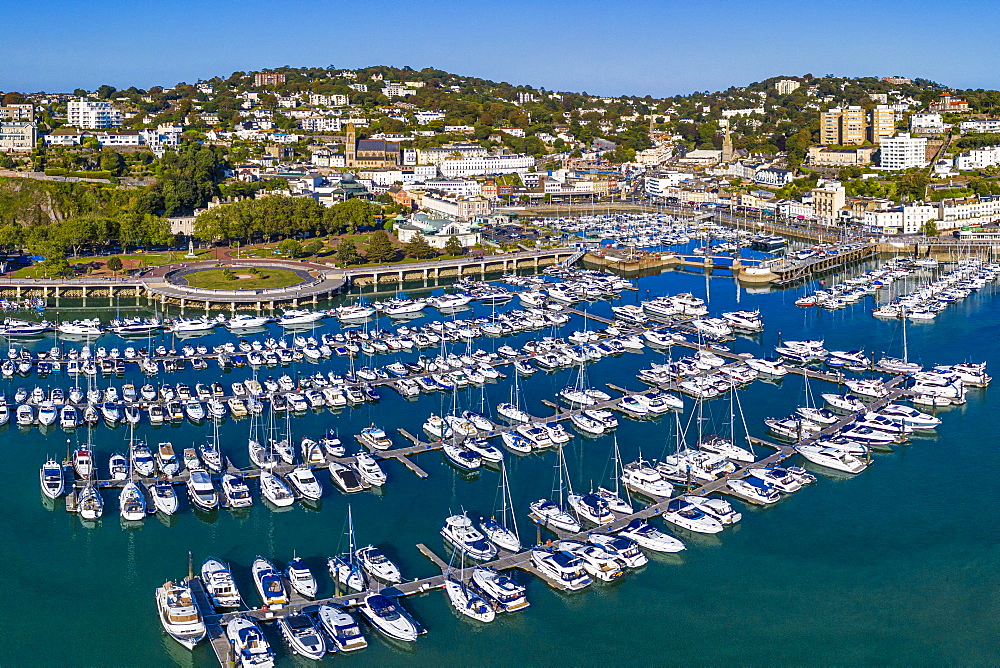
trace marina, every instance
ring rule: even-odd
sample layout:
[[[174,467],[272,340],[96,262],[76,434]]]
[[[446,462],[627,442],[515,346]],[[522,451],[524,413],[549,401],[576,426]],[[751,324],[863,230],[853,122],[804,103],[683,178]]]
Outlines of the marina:
[[[746,405],[747,444],[762,451],[752,462],[742,462],[729,474],[709,481],[691,480],[675,483],[677,493],[670,497],[637,502],[633,495],[632,513],[615,513],[613,522],[573,532],[544,525],[526,524],[526,499],[539,498],[550,476],[553,452],[566,449],[570,476],[576,482],[606,478],[607,474],[600,475],[606,447],[595,449],[598,444],[609,445],[609,436],[594,436],[578,430],[574,417],[579,418],[590,412],[613,411],[619,426],[610,430],[623,447],[622,462],[632,462],[636,455],[666,462],[678,439],[679,419],[687,421],[704,405],[705,417],[716,423],[715,430],[740,419],[726,418],[721,410],[712,406],[728,406],[730,394],[767,396],[800,383],[812,383],[817,398],[821,392],[849,393],[847,388],[863,381],[880,382],[885,394],[865,404],[872,413],[912,395],[913,382],[904,374],[881,370],[871,362],[864,368],[848,369],[823,364],[823,358],[808,364],[774,362],[779,365],[784,378],[757,379],[746,363],[764,362],[776,353],[762,341],[776,342],[778,351],[790,347],[788,319],[812,314],[788,305],[762,309],[763,331],[726,331],[720,314],[752,312],[744,304],[731,304],[727,296],[721,309],[717,304],[721,289],[703,295],[708,306],[708,315],[696,315],[682,311],[698,305],[684,297],[685,291],[696,292],[700,281],[708,280],[697,276],[672,278],[673,274],[655,280],[667,280],[672,287],[640,301],[642,278],[636,292],[626,289],[609,298],[563,304],[561,308],[543,311],[567,318],[563,324],[547,323],[540,328],[504,331],[503,324],[509,321],[494,317],[506,312],[529,313],[538,306],[518,306],[516,301],[507,306],[487,303],[471,306],[476,318],[450,317],[454,329],[500,326],[498,335],[485,335],[481,330],[472,330],[473,336],[460,335],[425,348],[423,359],[416,345],[412,350],[373,351],[355,356],[331,354],[310,362],[304,356],[305,348],[324,344],[322,333],[357,331],[357,325],[345,327],[328,316],[300,334],[274,336],[280,331],[274,323],[266,325],[267,331],[243,336],[210,330],[204,336],[204,353],[195,349],[191,357],[176,349],[174,354],[156,355],[155,347],[164,345],[168,352],[176,346],[161,344],[172,335],[164,332],[145,337],[144,347],[153,353],[147,359],[162,365],[161,375],[149,376],[142,371],[140,360],[123,361],[125,369],[121,374],[82,375],[78,378],[85,395],[88,382],[104,391],[116,387],[120,401],[124,385],[131,384],[136,389],[153,379],[158,394],[161,385],[187,384],[193,391],[200,372],[190,366],[192,357],[201,357],[210,363],[209,380],[221,372],[225,381],[219,398],[226,401],[235,397],[233,383],[245,383],[276,368],[294,384],[261,395],[262,421],[273,415],[280,434],[281,422],[291,419],[274,412],[272,404],[291,395],[306,394],[317,375],[344,377],[340,386],[346,392],[348,387],[377,389],[381,395],[379,403],[365,401],[333,410],[312,408],[303,412],[290,411],[297,445],[299,436],[318,437],[325,433],[331,421],[337,424],[337,433],[350,451],[352,435],[369,424],[377,423],[389,432],[393,446],[382,450],[361,442],[388,474],[388,482],[376,492],[344,497],[351,500],[362,545],[376,537],[367,535],[373,527],[370,511],[363,508],[371,503],[399,502],[402,498],[418,493],[426,498],[430,486],[437,488],[446,480],[459,491],[476,489],[483,485],[495,488],[495,468],[484,466],[472,474],[455,469],[441,452],[450,439],[420,434],[419,426],[429,414],[459,414],[449,403],[458,402],[461,408],[478,409],[488,422],[476,437],[496,443],[512,473],[512,485],[518,489],[513,497],[518,522],[536,534],[533,539],[526,535],[521,543],[527,545],[539,543],[544,550],[530,549],[516,553],[500,550],[498,556],[484,564],[498,572],[519,572],[518,580],[528,582],[528,599],[533,606],[521,614],[530,614],[544,594],[529,585],[535,580],[566,596],[575,587],[539,567],[538,554],[564,543],[568,546],[590,541],[595,531],[608,536],[624,531],[626,536],[636,521],[647,522],[673,541],[678,537],[688,549],[685,552],[701,552],[698,545],[709,539],[668,522],[677,499],[728,499],[735,506],[744,506],[743,516],[763,510],[772,504],[752,494],[753,484],[745,490],[734,483],[757,479],[751,471],[769,471],[791,464],[801,455],[799,448],[831,440],[846,430],[853,429],[858,415],[839,415],[834,422],[789,443],[770,437],[759,437],[764,433],[763,417],[773,416],[782,409],[773,408],[762,415],[763,406]],[[360,612],[364,606],[365,593],[338,593],[328,578],[315,599],[302,598],[287,585],[290,603],[280,609],[269,610],[252,601],[244,574],[249,572],[249,558],[236,558],[232,568],[246,602],[240,611],[217,613],[203,592],[198,576],[185,579],[205,623],[208,640],[194,654],[205,660],[205,649],[223,666],[233,657],[226,630],[239,617],[258,621],[272,648],[278,652],[289,651],[275,630],[280,619],[293,618],[303,610],[317,620],[319,606],[328,604]],[[335,518],[343,514],[343,503],[338,503],[338,493],[326,492],[318,505],[301,501],[288,508],[276,508],[266,503],[247,510],[213,511],[194,510],[194,523],[155,515],[160,522],[152,521],[153,514],[140,531],[134,526],[127,529],[131,541],[144,542],[149,533],[167,529],[171,534],[200,532],[197,527],[208,521],[213,525],[247,521],[245,518],[274,517],[265,521],[281,531],[282,541],[269,545],[267,552],[283,554],[283,545],[297,545],[300,555],[305,548],[306,561],[318,577],[321,572],[316,560],[337,553],[336,539],[306,540],[313,548],[301,545],[303,537],[315,522],[313,516],[332,512]],[[447,588],[452,568],[457,573],[460,568],[429,542],[427,532],[406,531],[409,540],[386,536],[377,537],[380,545],[400,565],[404,580],[386,590],[391,597],[397,597],[424,635],[419,635],[418,646],[428,642],[439,642],[438,635],[450,633],[444,629],[452,624],[439,618],[434,610],[441,604],[434,596],[432,600],[424,595]],[[148,425],[145,412],[134,431],[151,444],[165,440],[172,441],[178,454],[191,442],[204,442],[205,427],[215,424],[224,438],[220,439],[227,472],[253,482],[262,470],[246,463],[245,447],[235,444],[246,439],[246,419],[228,413],[222,419],[191,422],[188,420],[161,427]],[[529,426],[533,424],[565,424],[572,439],[566,446],[531,449],[532,456],[519,455],[506,449],[502,437],[516,426],[493,414],[494,403],[518,392],[525,394],[515,404],[525,411]],[[222,367],[217,360],[223,357],[241,354],[238,347],[231,353],[220,346],[235,345],[242,340],[264,344],[264,337],[287,338],[287,349],[304,355],[298,360],[270,367],[267,364]],[[650,392],[673,395],[683,405],[683,413],[667,412],[662,417],[632,414],[640,408],[631,403],[648,397]],[[409,399],[386,391],[397,380],[414,381],[436,373],[444,384]],[[79,443],[87,432],[94,439],[95,461],[100,473],[108,471],[106,446],[101,435],[114,433],[111,429],[88,430],[86,427],[64,433]],[[588,347],[635,339],[644,343],[639,351],[598,354],[582,363],[573,360],[574,355],[591,350]],[[413,337],[411,330],[432,332],[435,329],[422,329],[428,318],[407,322],[402,334],[396,326],[370,337],[378,328],[362,326],[361,331],[369,331],[369,341],[387,342],[390,338]],[[609,397],[582,406],[558,398],[566,388],[572,389],[575,376],[584,386]],[[8,382],[7,399],[14,397],[16,386],[35,375],[40,360],[35,352],[53,347],[50,341],[11,344],[31,350],[34,355],[29,375],[13,375]],[[456,388],[451,373],[475,368],[493,368],[501,375],[482,384],[471,383]],[[110,349],[125,347],[113,333],[102,334],[101,340],[68,342],[61,347],[67,352],[89,345],[93,356],[99,343],[110,359]],[[681,311],[663,320],[654,316],[642,321],[640,312],[622,308],[633,300],[641,311],[644,303],[660,303],[665,310],[676,308]],[[432,505],[440,514],[431,511],[427,517],[438,526],[447,514],[441,504],[465,506],[472,498],[465,493],[456,497],[454,492]],[[73,388],[64,368],[47,372],[44,382],[47,396],[57,386],[67,393]],[[362,367],[374,372],[398,363],[417,364],[418,368],[399,367],[400,375],[358,377]],[[88,486],[68,471],[65,476],[74,483],[65,507],[75,511],[76,495]],[[432,373],[426,365],[448,359],[453,353],[457,358],[468,357],[459,366]],[[327,457],[326,463],[308,465],[318,471],[332,462],[356,467],[357,456]],[[100,531],[86,530],[95,537],[110,532],[107,515],[117,509],[113,500],[107,497],[105,517]],[[125,487],[126,480],[99,479],[93,485],[109,494],[112,489]],[[720,535],[724,543],[742,542],[747,528],[737,533],[732,528]],[[526,293],[552,288],[533,284],[518,285],[522,280],[511,277],[514,288]],[[13,438],[51,439],[52,433],[33,429]],[[357,615],[369,640],[380,637],[362,613]],[[634,577],[646,579],[664,567],[662,563],[640,569]],[[190,477],[185,468],[168,481],[177,487],[188,484]],[[478,502],[471,503],[478,514],[488,514],[486,495],[480,492]],[[149,576],[178,576],[176,551],[174,565]],[[291,464],[278,464],[271,471],[286,477],[296,466]],[[703,390],[713,383],[729,388],[712,396],[702,395]],[[806,495],[813,495],[824,486],[824,477],[814,468],[809,469],[821,480]],[[185,369],[169,371],[166,365],[177,359],[185,359]],[[547,355],[566,357],[550,369],[545,366]],[[368,654],[395,651],[369,642]],[[838,312],[815,311],[816,315],[842,317],[853,305]],[[135,477],[141,488],[156,482],[157,477]],[[751,316],[732,316],[745,325],[754,327]],[[911,337],[911,350],[921,347],[919,333]],[[521,362],[534,370],[528,375],[520,373],[517,366]],[[140,407],[147,410],[154,405],[166,406],[169,402],[157,400]],[[530,344],[548,337],[554,340],[541,348]],[[866,456],[881,460],[888,454],[875,450]],[[315,343],[295,343],[294,337],[315,338]],[[657,445],[649,452],[651,442],[662,444],[665,451],[657,456]],[[387,419],[385,410],[395,411],[402,419]],[[586,588],[603,591],[608,583],[598,583]],[[964,360],[938,357],[933,361],[952,363]],[[202,338],[183,343],[196,348]],[[85,401],[74,405],[84,411],[88,404]],[[122,429],[119,427],[115,438],[121,443]],[[201,554],[197,541],[188,544]],[[475,355],[477,349],[492,353],[489,355]],[[79,519],[85,531],[90,521]],[[163,438],[157,433],[159,430],[170,430]],[[914,447],[894,445],[891,450]],[[582,463],[590,462],[584,471],[579,470]],[[327,478],[322,482],[327,489],[331,488]],[[465,570],[466,578],[473,567],[470,565]],[[632,574],[624,576],[626,587]],[[425,490],[417,493],[414,484]],[[559,279],[554,286],[571,278]],[[573,611],[574,616],[589,612]],[[586,380],[580,380],[586,367]],[[358,521],[358,514],[369,519]],[[881,474],[881,466],[872,475]],[[138,356],[139,341],[134,345]],[[992,285],[982,289],[992,292]],[[763,525],[755,523],[758,532]],[[676,429],[670,424],[678,420]],[[784,508],[788,502],[777,503]]]

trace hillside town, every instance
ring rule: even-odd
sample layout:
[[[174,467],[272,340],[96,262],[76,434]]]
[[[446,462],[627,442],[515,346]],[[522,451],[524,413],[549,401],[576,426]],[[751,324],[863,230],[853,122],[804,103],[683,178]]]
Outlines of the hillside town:
[[[162,88],[117,90],[110,86],[64,93],[5,93],[0,104],[0,166],[3,176],[148,186],[162,174],[162,162],[188,145],[211,147],[218,158],[218,188],[193,197],[162,200],[152,213],[180,220],[244,199],[277,196],[309,199],[327,208],[354,198],[396,205],[404,214],[394,220],[400,242],[418,234],[439,249],[454,235],[466,247],[481,241],[479,231],[498,208],[521,208],[628,200],[673,205],[717,207],[804,224],[840,225],[878,236],[929,234],[988,226],[1000,218],[1000,119],[990,116],[999,95],[992,91],[954,91],[929,81],[896,76],[860,79],[804,76],[774,78],[742,88],[670,98],[602,97],[499,83],[437,71],[377,67],[351,70],[278,68]]]

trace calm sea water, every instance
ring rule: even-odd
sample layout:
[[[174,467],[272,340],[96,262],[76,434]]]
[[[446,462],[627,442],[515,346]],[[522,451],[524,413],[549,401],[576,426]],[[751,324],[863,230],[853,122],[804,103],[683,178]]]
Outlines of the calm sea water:
[[[429,632],[411,647],[399,648],[371,631],[369,648],[355,657],[329,656],[327,660],[437,665],[666,664],[1000,664],[997,538],[996,422],[999,406],[993,390],[973,390],[964,407],[946,410],[939,432],[877,457],[874,467],[851,479],[822,476],[817,484],[767,509],[742,507],[744,522],[716,537],[683,536],[689,548],[679,555],[657,558],[621,582],[565,596],[523,574],[532,607],[485,626],[457,617],[440,591],[404,601]],[[382,494],[339,495],[322,474],[327,492],[318,510],[299,506],[275,513],[259,501],[249,512],[197,514],[187,508],[169,521],[150,516],[139,530],[119,525],[116,494],[108,494],[102,525],[88,530],[59,503],[43,502],[36,473],[48,454],[60,456],[84,434],[22,432],[10,425],[2,432],[3,464],[0,468],[0,556],[7,571],[4,587],[7,604],[0,660],[4,665],[216,665],[207,645],[189,653],[160,632],[152,593],[166,579],[186,575],[189,549],[197,567],[209,554],[229,561],[247,601],[258,603],[248,568],[257,554],[282,564],[297,553],[319,574],[325,596],[334,591],[325,571],[325,557],[343,549],[347,504],[352,504],[358,542],[379,544],[411,578],[433,575],[437,569],[413,547],[420,541],[444,555],[439,530],[447,514],[465,509],[473,518],[493,512],[499,475],[487,469],[470,479],[445,464],[440,453],[423,453],[414,460],[431,475],[422,480],[397,463],[385,464],[390,480]],[[901,324],[870,318],[871,299],[842,311],[801,310],[791,304],[801,291],[751,294],[726,277],[674,272],[640,279],[638,293],[625,293],[623,301],[685,291],[709,298],[712,314],[738,307],[762,309],[768,330],[758,339],[739,338],[734,349],[764,354],[782,337],[824,337],[830,347],[901,353]],[[996,341],[1000,324],[992,286],[945,311],[935,322],[908,327],[910,357],[927,364],[981,359],[1000,369]],[[369,423],[418,434],[427,414],[449,409],[450,398],[426,395],[409,402],[386,390],[380,404],[293,419],[293,438],[335,427],[346,441]],[[551,494],[555,457],[549,454],[506,458],[523,542],[534,539],[526,514],[529,501]],[[763,417],[787,415],[803,399],[803,380],[791,377],[778,385],[758,382],[739,394],[751,434],[764,436]],[[577,489],[610,482],[612,436],[575,439],[566,449],[571,482]],[[658,457],[675,446],[674,419],[669,416],[656,421],[622,421],[616,435],[625,460]],[[649,350],[590,365],[590,382],[640,388],[636,370],[665,356]],[[564,371],[521,381],[528,410],[539,416],[552,413],[539,402],[574,380],[574,372]],[[145,422],[137,432],[150,443],[170,440],[179,449],[204,441],[210,430],[189,424],[153,428]],[[494,406],[510,395],[509,380],[458,392],[459,409]],[[228,420],[220,427],[226,455],[245,465],[249,422]],[[94,433],[94,450],[105,474],[108,455],[127,446],[128,430],[99,427]],[[728,432],[729,405],[723,398],[705,405],[706,429]],[[222,375],[214,365],[209,371],[160,375],[163,383],[213,381]],[[9,399],[18,385],[71,386],[69,378],[0,380]],[[302,372],[346,368],[344,359],[299,366]],[[533,334],[507,339],[479,339],[484,348],[521,344]],[[274,628],[267,631],[285,666],[303,662],[288,656]],[[90,309],[65,309],[62,318],[110,312],[92,305]],[[227,383],[249,377],[249,370],[234,370],[222,379]],[[215,345],[231,336],[222,332],[197,340]],[[593,313],[610,314],[608,303],[590,305]],[[813,392],[830,391],[823,383],[813,381]],[[101,345],[127,345],[108,336]],[[564,334],[584,324],[575,318]],[[434,311],[414,324],[440,317]],[[146,382],[132,370],[129,381]]]

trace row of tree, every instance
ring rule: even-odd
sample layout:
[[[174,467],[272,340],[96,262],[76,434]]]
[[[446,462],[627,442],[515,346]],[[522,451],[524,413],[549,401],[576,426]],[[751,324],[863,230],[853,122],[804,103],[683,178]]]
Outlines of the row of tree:
[[[195,221],[195,234],[199,239],[227,241],[260,238],[271,240],[279,238],[331,234],[355,233],[360,230],[374,228],[384,210],[380,205],[357,199],[352,199],[326,207],[309,198],[296,198],[278,195],[273,195],[258,199],[246,200],[220,206],[201,213]]]

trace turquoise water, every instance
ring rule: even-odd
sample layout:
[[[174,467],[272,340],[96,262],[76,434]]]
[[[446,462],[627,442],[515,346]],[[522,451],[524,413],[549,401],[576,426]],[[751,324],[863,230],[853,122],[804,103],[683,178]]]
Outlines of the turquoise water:
[[[716,537],[682,536],[689,548],[678,555],[658,557],[623,581],[566,596],[525,575],[532,607],[485,626],[457,617],[440,591],[405,600],[405,605],[429,631],[414,646],[401,648],[369,632],[369,648],[355,657],[328,656],[327,660],[449,665],[552,664],[995,664],[1000,662],[997,582],[1000,570],[995,537],[998,488],[991,473],[998,460],[994,431],[998,406],[993,390],[971,390],[966,406],[947,410],[935,436],[916,438],[851,480],[822,476],[817,484],[767,509],[741,507],[744,522]],[[197,514],[186,508],[167,525],[152,516],[137,530],[119,524],[116,495],[106,495],[106,514],[99,528],[87,529],[59,503],[47,508],[38,489],[37,470],[47,455],[64,455],[67,435],[59,429],[46,435],[9,426],[3,432],[1,555],[7,569],[6,600],[15,613],[6,615],[0,659],[4,665],[216,665],[207,645],[188,653],[159,631],[153,590],[166,579],[186,575],[189,549],[197,567],[208,554],[229,560],[247,601],[257,603],[248,568],[258,553],[280,564],[297,554],[315,569],[326,596],[334,590],[325,572],[325,557],[343,549],[347,503],[351,503],[359,543],[377,543],[400,565],[406,578],[431,576],[437,569],[413,547],[418,541],[445,555],[438,531],[447,514],[464,509],[473,517],[492,513],[499,476],[488,469],[469,479],[445,464],[440,453],[422,453],[414,460],[431,475],[422,480],[398,463],[385,464],[390,480],[382,494],[339,495],[322,475],[327,492],[318,510],[299,506],[275,513],[259,501],[246,513]],[[901,352],[901,324],[872,319],[870,299],[841,311],[801,310],[791,304],[801,292],[747,293],[727,277],[673,272],[639,280],[639,293],[626,293],[622,300],[683,291],[710,297],[713,315],[737,306],[762,310],[768,330],[758,340],[739,338],[734,349],[764,353],[782,337],[824,337],[831,347]],[[910,357],[927,364],[981,359],[1000,369],[994,338],[1000,330],[992,286],[941,313],[935,322],[908,327]],[[417,434],[428,413],[441,411],[443,396],[425,396],[410,402],[387,390],[380,404],[293,419],[293,438],[335,427],[345,440],[371,422]],[[551,494],[555,456],[506,456],[519,525],[526,543],[534,537],[525,513],[529,501]],[[776,385],[757,382],[740,395],[750,433],[764,437],[763,417],[787,415],[803,398],[802,379],[795,377]],[[577,489],[609,481],[612,438],[576,439],[566,448],[570,477]],[[655,458],[674,445],[673,418],[656,421],[622,421],[617,434],[624,459]],[[648,351],[590,365],[590,381],[639,388],[634,372],[665,355]],[[538,416],[552,412],[540,403],[575,377],[570,371],[522,380],[528,410]],[[138,433],[149,442],[171,441],[179,449],[202,441],[209,431],[189,424],[153,428],[144,422]],[[238,464],[245,464],[249,422],[228,420],[220,429],[225,450]],[[110,454],[125,447],[129,431],[101,426],[93,435],[102,471]],[[720,399],[706,404],[707,429],[728,431],[729,404]],[[70,380],[56,377],[0,382],[10,398],[18,385],[70,386]],[[163,382],[216,380],[222,375],[214,365],[208,371],[160,375]],[[487,385],[484,402],[491,406],[509,397],[509,380]],[[459,393],[459,408],[479,408],[482,392],[474,387]],[[303,662],[288,656],[274,628],[265,629],[285,666]],[[486,348],[522,343],[532,334],[478,342]],[[222,382],[248,378],[250,370],[233,370]],[[230,336],[221,332],[197,341],[216,344]],[[594,313],[610,314],[608,303],[589,306]],[[344,360],[332,360],[318,368],[345,368]],[[813,381],[813,392],[830,391],[824,383]],[[128,379],[138,384],[142,376],[130,370]],[[109,336],[101,345],[125,345]],[[440,317],[434,311],[414,324]],[[583,325],[577,318],[563,332]]]

